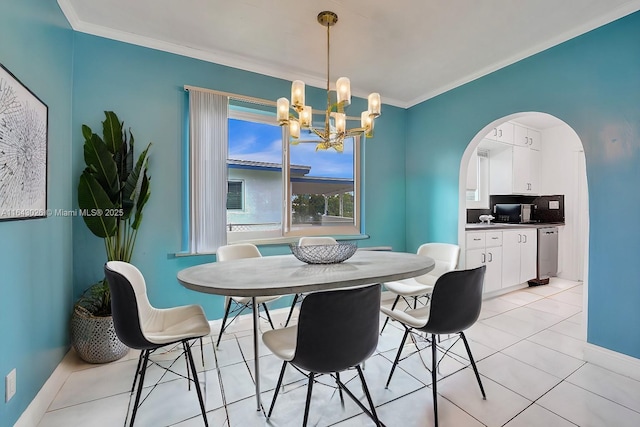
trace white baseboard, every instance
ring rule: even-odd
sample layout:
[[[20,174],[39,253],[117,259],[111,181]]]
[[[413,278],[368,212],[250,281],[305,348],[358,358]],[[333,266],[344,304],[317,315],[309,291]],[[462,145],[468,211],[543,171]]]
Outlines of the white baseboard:
[[[585,343],[584,348],[584,359],[588,362],[602,367],[614,372],[631,378],[640,382],[640,359],[639,359],[598,346],[589,343]]]
[[[74,370],[70,355],[71,349],[59,364],[14,425],[14,427],[32,427],[38,425],[53,400],[69,376]]]

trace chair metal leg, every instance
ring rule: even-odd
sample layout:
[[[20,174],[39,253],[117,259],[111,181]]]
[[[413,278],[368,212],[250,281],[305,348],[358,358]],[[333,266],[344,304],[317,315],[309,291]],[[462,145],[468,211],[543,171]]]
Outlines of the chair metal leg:
[[[202,366],[204,369],[205,365],[204,352],[203,345],[203,341],[202,337],[199,338],[201,354]]]
[[[342,388],[340,386],[340,376],[339,372],[335,372],[336,378],[336,382],[338,386],[339,394],[342,406],[344,406],[344,400]]]
[[[357,371],[359,375],[362,385],[363,390],[365,394],[371,409],[372,417],[376,424],[376,426],[380,427],[381,423],[379,419],[375,410],[375,406],[372,399],[368,388],[366,382],[364,375],[360,366],[356,366]]]
[[[358,406],[364,413],[375,421],[376,421],[379,427],[387,427],[378,419],[376,414],[375,416],[367,407],[365,407],[362,403],[342,382],[338,382],[338,384],[344,391]],[[366,393],[365,389],[366,385],[363,385],[363,392]]]
[[[390,382],[395,369],[399,361],[402,351],[404,345],[408,335],[409,335],[409,328],[405,328],[405,332],[404,334],[401,342],[395,359],[392,366],[388,379],[386,383],[385,388],[388,388]]]
[[[391,307],[391,310],[394,310],[400,298],[400,295],[397,295]],[[389,319],[388,315],[387,317],[380,332],[381,335],[383,332],[389,320]]]
[[[144,379],[149,358],[150,350],[143,350],[143,360],[140,372],[140,377],[138,382],[138,386],[130,423],[130,427],[133,427],[139,403],[144,382]]]
[[[271,318],[266,304],[263,303],[262,305],[266,315],[269,323],[273,331],[275,328]],[[254,308],[259,310],[259,306],[258,308]]]
[[[216,348],[218,348],[220,343],[221,337],[224,332],[225,328],[225,325],[229,314],[232,301],[229,299],[227,306],[226,306],[224,315],[220,331],[217,342],[216,343]]]
[[[292,316],[294,309],[299,297],[299,294],[295,294],[292,302],[290,310],[288,316],[284,325],[284,327],[287,327],[290,320]]]
[[[205,427],[208,427],[208,422],[206,414],[206,411],[200,386],[194,361],[193,360],[191,349],[186,339],[183,343],[185,347],[190,367],[193,375],[193,379],[198,397],[201,410],[204,422]]]
[[[432,351],[432,369],[431,373],[432,377],[432,385],[433,401],[434,415],[435,427],[439,426],[438,425],[437,400],[437,378],[436,367],[437,349],[435,343],[435,334],[432,334],[432,341],[431,345]]]
[[[274,393],[273,399],[269,410],[267,415],[267,419],[270,418],[274,408],[278,394],[279,394],[286,368],[288,362],[284,360],[281,370],[277,383]]]
[[[187,370],[188,390],[189,391],[191,390],[190,386],[191,384],[190,372],[191,374],[187,353],[187,347],[190,345],[185,341],[182,342],[183,345],[185,360]]]
[[[460,335],[463,340],[464,343],[472,366],[482,394],[484,400],[486,400],[486,395],[482,384],[481,379],[471,352],[469,345],[465,336],[463,332],[460,332]]]
[[[140,369],[143,361],[144,355],[144,351],[141,351],[139,357],[137,367],[135,373],[133,382],[130,394],[133,394],[138,377],[140,374]]]
[[[303,423],[303,427],[307,426],[309,411],[311,397],[315,374],[312,372],[310,372],[309,377],[307,394],[304,414]]]

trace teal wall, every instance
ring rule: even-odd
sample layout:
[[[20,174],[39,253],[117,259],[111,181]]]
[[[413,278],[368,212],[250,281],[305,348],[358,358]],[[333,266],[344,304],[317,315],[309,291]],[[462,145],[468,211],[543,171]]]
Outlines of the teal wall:
[[[167,53],[76,32],[74,50],[73,125],[72,130],[73,150],[74,204],[75,200],[75,181],[84,167],[83,160],[81,125],[86,124],[100,133],[104,110],[114,110],[127,127],[131,127],[139,147],[152,140],[150,167],[151,183],[151,197],[145,209],[145,216],[138,238],[133,262],[141,269],[146,279],[152,304],[162,307],[188,303],[201,303],[210,319],[222,318],[223,298],[216,296],[199,294],[182,287],[176,280],[177,271],[189,266],[214,260],[213,256],[186,257],[174,258],[173,254],[183,249],[184,160],[186,95],[182,86],[191,85],[274,100],[290,93],[290,82]],[[364,166],[367,176],[365,195],[365,226],[372,239],[360,241],[360,246],[389,245],[401,251],[405,246],[404,154],[405,109],[384,106],[382,116],[377,120],[375,138],[365,142]],[[74,218],[74,285],[76,295],[101,277],[105,256],[102,241],[89,232],[81,218]],[[326,103],[326,92],[307,88],[307,96],[318,109]],[[287,246],[260,247],[264,255],[289,252]],[[366,100],[356,98],[349,110],[358,112],[366,108]]]
[[[539,111],[549,113],[563,120],[577,132],[584,146],[587,163],[590,225],[588,339],[590,343],[635,357],[640,357],[640,334],[631,331],[640,324],[640,271],[636,265],[640,252],[640,222],[637,217],[640,210],[640,44],[640,12],[626,17],[413,107],[408,112],[408,127],[406,173],[407,203],[407,250],[415,250],[422,241],[457,241],[458,181],[461,157],[470,140],[487,124],[509,114],[527,111]]]
[[[0,376],[0,426],[13,425],[68,350],[67,326],[72,304],[72,242],[71,219],[61,217],[51,217],[46,219],[0,222]],[[72,31],[55,1],[29,0],[5,0],[0,15],[0,62],[48,106],[49,131],[48,136],[48,207],[53,208],[68,208],[71,204],[71,123]],[[4,378],[13,368],[17,368],[17,393],[11,401],[4,403]]]

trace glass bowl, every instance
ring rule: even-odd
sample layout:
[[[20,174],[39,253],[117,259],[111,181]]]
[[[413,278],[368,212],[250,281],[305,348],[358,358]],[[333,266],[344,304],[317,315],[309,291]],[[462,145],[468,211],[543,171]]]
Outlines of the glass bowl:
[[[319,245],[307,245],[301,246],[297,244],[290,244],[291,251],[296,258],[308,264],[333,264],[342,262],[350,258],[357,251],[357,245],[352,242],[338,242],[337,244]]]

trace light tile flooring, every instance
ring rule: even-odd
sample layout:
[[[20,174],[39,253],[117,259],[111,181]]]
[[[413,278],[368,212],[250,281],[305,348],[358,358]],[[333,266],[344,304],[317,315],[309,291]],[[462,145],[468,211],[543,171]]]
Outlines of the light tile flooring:
[[[487,394],[487,400],[483,400],[461,343],[457,342],[439,365],[438,397],[440,426],[472,426],[542,427],[565,426],[640,426],[640,382],[616,374],[582,360],[582,345],[585,339],[582,324],[582,284],[554,278],[549,285],[516,291],[484,302],[480,320],[466,332]],[[218,348],[214,350],[211,336],[205,339],[203,368],[199,348],[194,347],[194,356],[201,371],[200,380],[206,387],[206,404],[209,425],[217,427],[284,426],[301,426],[307,383],[299,372],[288,368],[283,394],[279,396],[272,418],[268,421],[256,409],[253,378],[253,356],[250,318],[237,320]],[[40,422],[39,427],[78,426],[118,426],[123,424],[129,401],[129,392],[138,354],[132,351],[126,358],[110,364],[95,366],[76,360],[73,371]],[[401,362],[387,390],[384,386],[402,334],[399,324],[390,322],[380,339],[377,353],[366,362],[364,371],[380,418],[388,427],[433,426],[431,377],[425,366],[430,366],[430,351],[412,355]],[[136,426],[201,426],[202,422],[194,388],[188,391],[186,381],[172,374],[165,376],[138,411]],[[309,425],[350,427],[374,425],[348,397],[343,404],[328,377],[320,377],[321,385],[314,386]],[[270,405],[281,362],[261,344],[261,372],[264,406]],[[350,371],[341,376],[359,398],[363,396],[357,378]],[[178,354],[177,349],[155,356],[160,363],[171,360]],[[161,370],[153,366],[148,372],[148,381],[160,378]],[[277,322],[283,322],[287,312],[282,310],[273,314]],[[172,367],[179,372],[186,372],[183,358]],[[416,344],[410,342],[403,351],[408,355]]]

